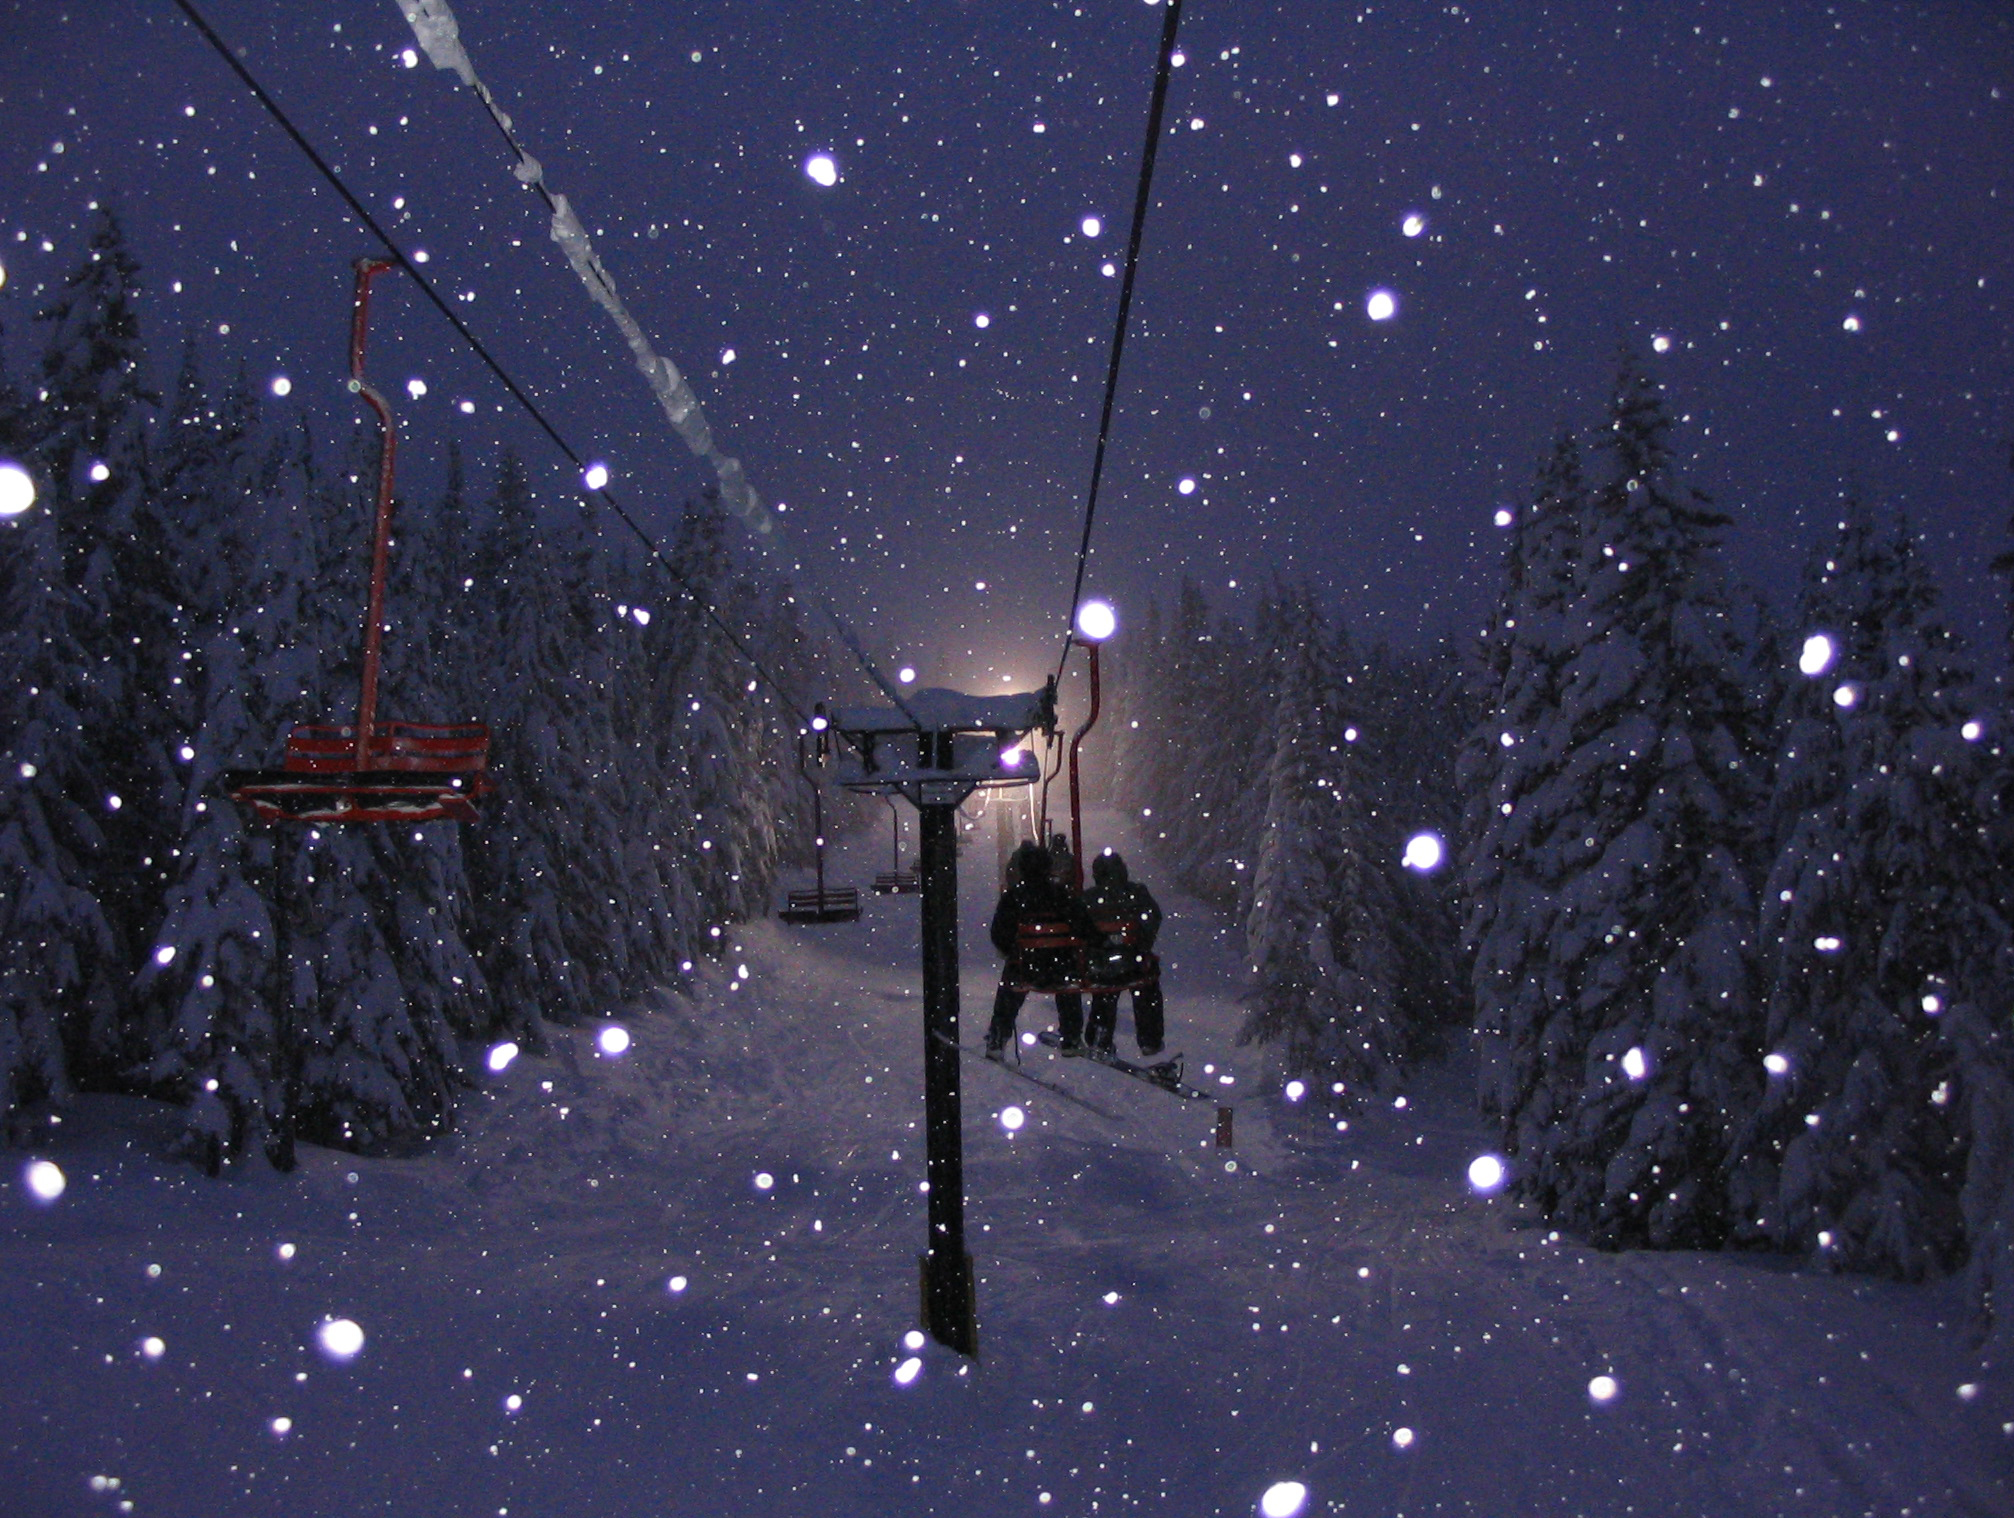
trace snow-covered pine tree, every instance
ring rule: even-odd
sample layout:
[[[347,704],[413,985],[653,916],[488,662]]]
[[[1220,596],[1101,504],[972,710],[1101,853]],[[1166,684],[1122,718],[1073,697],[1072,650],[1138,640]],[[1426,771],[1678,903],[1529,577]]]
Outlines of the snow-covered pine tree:
[[[484,658],[480,708],[492,732],[491,761],[499,791],[486,802],[483,822],[464,840],[474,909],[472,941],[490,993],[496,1027],[522,1042],[542,1040],[541,1021],[578,1022],[594,1011],[596,978],[576,946],[600,926],[608,908],[576,874],[583,850],[604,844],[605,817],[590,754],[580,753],[573,727],[577,707],[593,693],[576,688],[574,664],[584,632],[561,565],[543,539],[541,514],[522,463],[507,450],[500,462],[473,568]]]
[[[1960,1050],[1945,1033],[1944,1017],[1992,1003],[1993,960],[1976,952],[2006,937],[1976,803],[1983,757],[1960,733],[1972,705],[1971,680],[1911,533],[1849,500],[1835,534],[1811,563],[1797,619],[1812,640],[1804,677],[1786,690],[1770,820],[1777,850],[1761,906],[1770,1084],[1742,1145],[1744,1226],[1829,1264],[1913,1278],[1953,1265],[1965,1253],[1960,1198],[1967,1154]]]
[[[1461,668],[1444,648],[1425,655],[1398,652],[1380,643],[1364,661],[1356,660],[1343,626],[1337,625],[1337,657],[1351,675],[1359,737],[1351,750],[1365,796],[1371,857],[1382,862],[1404,861],[1413,838],[1424,835],[1443,842],[1458,837],[1461,814],[1454,772],[1464,733],[1475,726],[1466,698]],[[1421,1056],[1444,1043],[1450,1029],[1468,1022],[1469,1002],[1461,966],[1457,871],[1439,865],[1399,869],[1390,877],[1397,904],[1389,930],[1401,967],[1397,988],[1400,1020],[1408,1035],[1410,1052]]]
[[[1285,1069],[1359,1095],[1383,1088],[1403,1065],[1409,1040],[1399,1009],[1400,964],[1389,932],[1397,909],[1386,864],[1373,856],[1352,745],[1343,731],[1349,722],[1340,661],[1310,589],[1284,597],[1278,609],[1280,677],[1270,759],[1264,778],[1265,813],[1257,844],[1251,909],[1246,922],[1247,955],[1256,977],[1239,1041],[1275,1046]]]
[[[1554,768],[1524,803],[1535,814],[1515,856],[1551,887],[1546,901],[1498,900],[1497,932],[1544,934],[1543,1009],[1525,1044],[1537,1055],[1528,1085],[1510,1093],[1504,1120],[1520,1189],[1557,1222],[1606,1246],[1696,1247],[1718,1243],[1729,1229],[1724,1169],[1733,1132],[1757,1101],[1762,1075],[1752,985],[1753,897],[1744,873],[1756,786],[1742,665],[1713,551],[1724,518],[1675,480],[1660,392],[1632,358],[1621,368],[1602,441],[1606,476],[1591,494],[1582,536],[1585,577],[1561,665],[1558,708],[1531,735]]]
[[[109,1018],[118,994],[113,934],[94,889],[91,869],[102,849],[96,781],[83,749],[78,711],[83,667],[71,594],[63,582],[57,524],[46,503],[50,484],[30,449],[31,433],[15,396],[0,393],[0,454],[28,468],[43,499],[26,513],[0,522],[0,666],[10,673],[0,684],[0,1118],[12,1126],[23,1107],[71,1089],[63,1026]]]
[[[1529,802],[1558,775],[1562,754],[1547,744],[1565,737],[1555,724],[1572,624],[1583,582],[1582,535],[1587,502],[1579,449],[1571,432],[1562,431],[1542,464],[1527,505],[1513,516],[1497,605],[1480,643],[1473,697],[1484,713],[1464,747],[1457,781],[1465,802],[1461,860],[1464,943],[1471,957],[1470,977],[1479,1055],[1479,1098],[1484,1113],[1504,1120],[1521,1113],[1543,1126],[1550,1117],[1529,1107],[1546,1097],[1541,1088],[1547,1027],[1559,1014],[1562,989],[1548,974],[1547,947],[1566,858],[1539,849],[1541,812]]]
[[[49,944],[50,953],[89,952],[118,986],[150,929],[155,892],[151,872],[161,844],[161,818],[149,805],[161,788],[158,707],[139,679],[138,653],[163,637],[158,520],[148,502],[146,437],[156,399],[145,385],[145,355],[135,308],[140,274],[114,215],[100,208],[91,221],[86,255],[35,319],[47,330],[38,368],[38,404],[23,413],[25,441],[44,487],[45,514],[53,522],[59,562],[41,613],[47,637],[63,643],[64,668],[32,682],[33,689],[63,705],[59,720],[76,726],[61,736],[44,720],[45,762],[33,759],[45,817],[51,816],[57,789],[74,821],[64,829],[71,883],[95,897],[108,941],[83,928],[93,946]],[[59,1000],[70,1074],[87,1087],[123,1085],[142,1053],[121,1023],[119,995]]]

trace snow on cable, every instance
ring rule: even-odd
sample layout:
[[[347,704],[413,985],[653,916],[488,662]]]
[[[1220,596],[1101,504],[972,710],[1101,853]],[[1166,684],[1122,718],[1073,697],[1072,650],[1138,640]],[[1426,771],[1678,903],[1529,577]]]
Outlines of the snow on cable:
[[[512,172],[521,183],[538,189],[552,208],[550,235],[589,294],[613,319],[666,416],[688,448],[711,465],[718,479],[721,503],[761,537],[773,533],[774,517],[745,477],[740,461],[719,451],[701,404],[672,360],[656,353],[621,299],[613,281],[595,251],[584,227],[565,196],[547,190],[543,166],[520,143],[511,121],[476,73],[448,0],[397,0],[400,10],[435,69],[453,72],[474,91],[519,158]]]

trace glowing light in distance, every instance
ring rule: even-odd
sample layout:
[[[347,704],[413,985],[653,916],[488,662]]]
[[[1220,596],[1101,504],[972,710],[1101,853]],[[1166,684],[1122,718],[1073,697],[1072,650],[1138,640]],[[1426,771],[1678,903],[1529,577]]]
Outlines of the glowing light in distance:
[[[731,347],[722,349],[720,356],[720,363],[724,366],[733,364],[737,358],[736,350]]]
[[[913,1329],[906,1332],[903,1337],[903,1344],[905,1348],[913,1352],[922,1349],[926,1341],[925,1336],[920,1330]]]
[[[1184,477],[1178,481],[1177,486],[1178,493],[1185,496],[1193,494],[1197,487],[1197,482],[1192,477]]]
[[[1094,215],[1087,215],[1082,219],[1080,226],[1083,236],[1089,239],[1097,239],[1102,233],[1102,222],[1100,218]]]
[[[0,517],[12,517],[21,515],[31,508],[35,502],[37,493],[33,479],[26,469],[10,461],[0,461]]]
[[[486,1062],[488,1069],[493,1073],[501,1073],[516,1059],[520,1051],[518,1045],[510,1041],[505,1041],[497,1044],[488,1051]]]
[[[904,666],[897,671],[897,678],[900,683],[907,684],[913,683],[917,677],[914,668],[910,666]]]
[[[287,397],[291,392],[292,386],[291,379],[284,374],[274,375],[270,383],[270,391],[276,397]]]
[[[95,483],[102,483],[108,480],[112,474],[110,468],[104,461],[94,461],[88,471],[88,478]]]
[[[67,1180],[60,1168],[53,1162],[45,1160],[34,1160],[24,1170],[24,1181],[31,1195],[40,1201],[46,1203],[53,1202],[62,1195],[67,1185]]]
[[[1983,736],[1983,726],[1978,720],[1969,720],[1960,727],[1961,737],[1968,742],[1976,742]]]
[[[427,393],[428,388],[424,380],[418,377],[414,377],[408,380],[406,387],[408,393],[411,398],[416,400],[424,397]]]
[[[346,1361],[355,1357],[362,1350],[365,1335],[359,1325],[352,1320],[338,1318],[324,1321],[318,1331],[318,1340],[324,1353],[334,1360]]]
[[[0,289],[4,289],[6,282],[6,272],[4,264],[0,264]]]
[[[974,314],[974,326],[980,329],[984,329],[990,326],[990,314],[983,312],[979,312]]]
[[[999,1118],[1002,1127],[1011,1133],[1020,1130],[1026,1122],[1025,1112],[1019,1106],[1008,1106],[1001,1111]]]
[[[605,464],[596,463],[590,465],[582,474],[583,483],[589,491],[599,491],[605,488],[609,481],[610,473]]]
[[[1302,1081],[1297,1079],[1288,1082],[1284,1089],[1284,1096],[1291,1102],[1300,1102],[1306,1094],[1306,1084]]]
[[[1814,938],[1814,948],[1817,952],[1830,954],[1839,952],[1842,947],[1842,941],[1838,936],[1825,935]]]
[[[522,1409],[523,1403],[522,1395],[514,1392],[506,1396],[503,1402],[503,1406],[508,1413],[514,1413]]]
[[[1625,1074],[1631,1081],[1641,1081],[1648,1076],[1648,1060],[1641,1047],[1632,1047],[1624,1054],[1621,1063]]]
[[[1843,330],[1849,333],[1858,333],[1862,327],[1861,318],[1856,314],[1847,314],[1842,323]]]
[[[1827,634],[1815,633],[1805,638],[1799,658],[1799,671],[1808,677],[1816,677],[1826,672],[1835,661],[1837,652],[1834,642]]]
[[[419,56],[416,49],[409,47],[402,50],[399,56],[401,62],[405,68],[412,69],[417,67],[419,60]]]
[[[1379,289],[1370,292],[1366,299],[1365,308],[1367,316],[1373,321],[1382,322],[1392,318],[1396,313],[1398,306],[1396,295],[1387,290]]]
[[[1401,223],[1401,231],[1405,237],[1414,238],[1422,234],[1426,226],[1426,219],[1422,214],[1415,212],[1406,214]]]
[[[916,1380],[922,1368],[922,1362],[919,1357],[911,1356],[902,1362],[893,1373],[893,1379],[898,1386],[908,1386]]]
[[[172,963],[176,955],[176,949],[171,945],[162,945],[154,952],[154,962],[159,966],[164,967]]]
[[[1928,1015],[1935,1016],[1940,1014],[1943,1009],[1943,1003],[1941,997],[1933,992],[1925,995],[1921,998],[1921,1008]]]
[[[825,732],[829,727],[829,720],[823,715],[814,715],[810,724],[811,730],[815,732]]]
[[[674,1295],[683,1293],[688,1287],[688,1278],[682,1275],[674,1275],[667,1280],[667,1291]]]
[[[1498,508],[1494,514],[1493,521],[1498,528],[1508,528],[1515,524],[1515,515],[1509,508]]]
[[[839,170],[836,162],[829,154],[819,153],[808,157],[803,166],[803,173],[815,183],[823,187],[832,187],[838,182]]]
[[[1082,603],[1076,617],[1077,630],[1081,637],[1090,642],[1101,642],[1112,636],[1116,629],[1116,615],[1110,604],[1101,600],[1093,600]]]
[[[1592,1378],[1588,1385],[1588,1396],[1591,1401],[1598,1405],[1605,1404],[1613,1400],[1619,1394],[1619,1385],[1613,1377],[1605,1374]]]
[[[148,1336],[141,1341],[140,1348],[142,1354],[149,1359],[159,1359],[165,1352],[165,1342],[157,1336]]]
[[[1260,1509],[1265,1518],[1294,1518],[1303,1511],[1307,1496],[1307,1487],[1302,1483],[1291,1481],[1281,1481],[1270,1486],[1261,1497]]]
[[[1412,1430],[1406,1427],[1401,1427],[1393,1431],[1392,1442],[1396,1448],[1402,1450],[1410,1448],[1414,1442],[1415,1436]]]
[[[1444,856],[1444,847],[1441,840],[1433,833],[1420,833],[1411,838],[1407,843],[1402,862],[1406,867],[1422,873],[1430,872],[1440,865]]]
[[[630,1048],[632,1039],[626,1028],[619,1025],[611,1024],[603,1028],[598,1035],[597,1044],[602,1053],[609,1056],[620,1056]]]
[[[1854,685],[1847,683],[1837,687],[1833,693],[1834,704],[1842,709],[1849,709],[1857,704],[1859,693]]]
[[[632,607],[631,612],[632,619],[640,626],[648,626],[651,620],[651,614],[648,609],[641,607]]]
[[[1508,1177],[1507,1169],[1501,1158],[1493,1154],[1483,1154],[1472,1160],[1467,1171],[1468,1182],[1473,1190],[1480,1194],[1491,1194],[1502,1188]]]
[[[1021,765],[1025,751],[1017,745],[1001,750],[999,757],[1000,768],[1008,770],[1017,770]]]
[[[1780,1076],[1786,1074],[1790,1067],[1788,1058],[1780,1052],[1771,1052],[1765,1056],[1763,1061],[1766,1071],[1773,1076]]]
[[[1672,345],[1672,340],[1667,336],[1661,334],[1653,336],[1652,345],[1653,351],[1661,354],[1669,351]]]

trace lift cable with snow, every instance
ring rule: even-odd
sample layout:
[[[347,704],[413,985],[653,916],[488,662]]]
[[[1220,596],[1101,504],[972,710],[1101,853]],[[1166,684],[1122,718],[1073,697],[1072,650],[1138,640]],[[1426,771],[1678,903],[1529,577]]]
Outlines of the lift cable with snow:
[[[404,251],[197,9],[192,0],[174,0],[178,8],[336,192],[340,199],[386,250],[392,262],[409,277],[556,448],[584,475],[588,463]],[[612,511],[677,587],[692,602],[801,724],[807,719],[785,686],[667,555],[655,538],[637,521],[606,485],[588,491]]]

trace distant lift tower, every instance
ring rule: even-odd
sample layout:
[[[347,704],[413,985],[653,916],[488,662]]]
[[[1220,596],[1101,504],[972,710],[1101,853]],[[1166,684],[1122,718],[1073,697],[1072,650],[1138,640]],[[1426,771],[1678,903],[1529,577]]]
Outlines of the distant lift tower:
[[[1029,785],[1041,768],[1022,742],[1033,730],[1056,731],[1054,682],[1041,691],[988,698],[931,688],[905,696],[898,707],[841,710],[829,720],[844,740],[837,781],[849,791],[905,796],[919,811],[928,1241],[921,1263],[922,1326],[938,1341],[966,1356],[977,1356],[976,1307],[971,1259],[965,1248],[959,1065],[957,807],[977,788]]]

